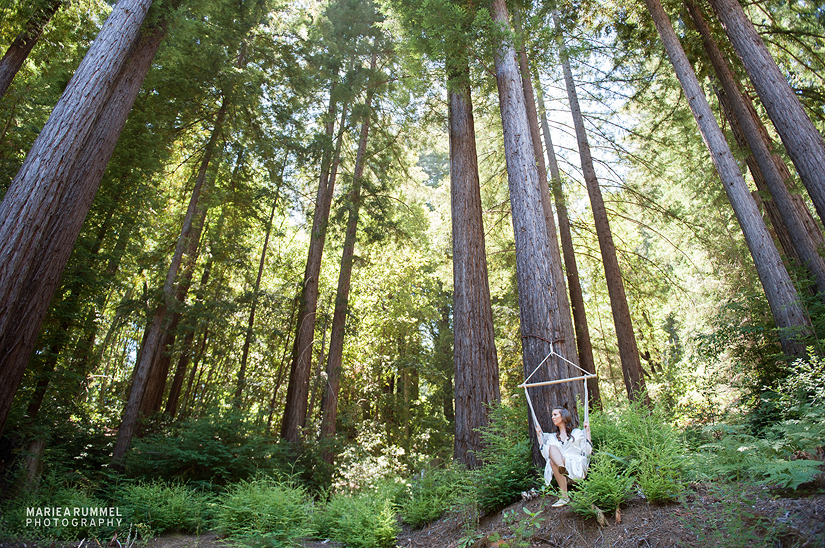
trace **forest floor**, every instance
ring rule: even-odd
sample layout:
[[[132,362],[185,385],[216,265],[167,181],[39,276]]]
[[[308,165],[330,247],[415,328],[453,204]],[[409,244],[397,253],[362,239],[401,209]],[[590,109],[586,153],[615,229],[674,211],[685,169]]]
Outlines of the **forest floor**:
[[[539,498],[515,503],[499,512],[483,516],[473,530],[468,530],[461,515],[450,515],[420,529],[404,528],[397,538],[398,548],[507,548],[517,546],[581,548],[587,547],[648,548],[776,547],[825,548],[825,489],[819,484],[793,492],[776,492],[766,488],[706,485],[692,485],[681,502],[663,505],[651,505],[638,496],[623,504],[618,514],[606,516],[603,523],[581,517],[568,508],[552,508],[555,497]],[[160,536],[145,544],[145,548],[226,548],[233,544],[212,532],[197,536],[173,534]],[[334,548],[342,544],[326,540],[307,540],[300,544],[305,548]],[[39,546],[36,542],[0,542],[0,548],[31,548]],[[77,544],[48,542],[42,546],[68,548]],[[84,543],[83,548],[108,544]],[[532,519],[522,508],[537,516]],[[530,519],[534,522],[527,531]]]

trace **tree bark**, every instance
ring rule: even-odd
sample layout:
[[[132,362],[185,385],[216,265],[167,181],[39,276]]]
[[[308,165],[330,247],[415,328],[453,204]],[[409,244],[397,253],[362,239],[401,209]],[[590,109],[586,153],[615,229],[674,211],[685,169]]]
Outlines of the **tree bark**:
[[[667,15],[658,0],[645,0],[678,78],[685,92],[690,106],[743,232],[777,327],[783,352],[790,358],[804,355],[806,350],[803,338],[811,333],[810,320],[800,305],[799,298],[776,248],[753,200],[736,162],[715,119],[711,109]]]
[[[641,401],[650,408],[652,404],[647,393],[636,340],[619,263],[602,194],[593,164],[589,143],[567,52],[563,42],[563,38],[559,36],[562,64],[569,102],[575,128],[583,173],[589,196],[603,264],[617,339],[624,381],[628,396],[631,401]],[[557,12],[553,11],[553,16],[557,30],[561,34],[561,26]]]
[[[140,36],[141,26],[152,0],[121,0],[114,9],[58,102],[0,205],[0,362],[4,363],[0,376],[0,434],[3,430],[10,407],[50,301],[112,152],[159,43],[164,30],[159,27]]]
[[[803,108],[801,104],[737,0],[709,0],[735,50],[749,75],[756,91],[759,96],[806,188],[821,220],[825,223],[825,143]]]
[[[47,24],[63,4],[65,0],[48,0],[40,9],[36,10],[26,24],[25,28],[10,45],[0,62],[0,99],[4,95],[16,75],[41,36]]]
[[[529,129],[520,74],[513,45],[506,35],[497,46],[495,65],[504,140],[516,251],[516,264],[524,370],[525,376],[533,375],[529,382],[535,382],[577,376],[568,365],[558,360],[550,360],[539,366],[552,351],[554,343],[563,337],[553,295],[557,290],[551,268],[552,257],[533,147],[528,137]],[[571,383],[529,389],[538,421],[544,423],[545,430],[549,430],[552,407],[565,406],[577,417],[576,398],[579,392]],[[508,13],[504,0],[491,0],[491,14],[494,22],[505,32],[509,31]],[[545,463],[537,445],[533,443],[533,459],[537,465]]]
[[[322,161],[320,178],[316,201],[306,267],[301,295],[288,384],[285,408],[281,429],[281,436],[289,442],[298,443],[301,438],[301,429],[305,424],[308,401],[309,381],[312,362],[312,346],[314,339],[315,318],[319,288],[319,280],[323,251],[344,127],[346,107],[342,113],[338,137],[333,161],[331,151],[327,151]],[[333,136],[336,112],[335,83],[333,83],[329,101],[328,114],[328,121],[325,132],[330,140]]]
[[[140,415],[141,405],[146,389],[149,385],[156,357],[168,325],[168,312],[174,301],[174,284],[183,259],[184,252],[193,233],[193,224],[200,215],[198,203],[206,177],[206,172],[225,118],[228,102],[225,96],[215,118],[215,123],[198,172],[176,246],[162,291],[161,301],[155,309],[134,370],[132,385],[127,403],[124,408],[122,419],[112,457],[112,466],[119,469],[121,461],[134,436]]]
[[[705,48],[718,79],[724,91],[724,101],[728,107],[725,111],[733,114],[732,126],[739,130],[733,132],[744,140],[745,150],[749,149],[758,167],[761,177],[754,177],[755,181],[764,183],[761,190],[767,188],[780,215],[782,223],[787,232],[800,263],[808,270],[815,284],[818,293],[825,295],[825,265],[801,217],[786,183],[786,179],[780,171],[762,134],[728,67],[722,54],[718,48],[707,24],[695,4],[691,0],[686,0],[685,4],[696,27],[702,37]]]
[[[540,85],[536,88],[546,151],[551,177],[551,186],[555,201],[559,224],[559,233],[561,238],[564,261],[566,270],[579,359],[581,367],[591,374],[596,374],[596,369],[580,280],[565,199],[563,194],[561,178],[550,132]],[[587,382],[590,408],[602,408],[599,387],[598,378],[589,378]]]
[[[464,58],[451,60],[447,84],[449,96],[451,210],[453,247],[453,272],[454,284],[453,335],[455,417],[454,458],[470,469],[476,468],[482,464],[479,457],[482,442],[480,430],[488,425],[490,408],[500,403],[499,374],[489,287],[473,114],[468,60]]]
[[[370,86],[365,97],[364,119],[361,124],[359,141],[353,173],[352,184],[348,194],[348,216],[335,302],[326,371],[327,375],[327,384],[321,404],[322,410],[321,439],[334,436],[337,416],[344,336],[353,265],[354,249],[356,241],[361,202],[361,190],[367,144],[370,129],[371,105],[375,90],[375,86]],[[374,73],[377,63],[377,53],[372,53],[370,74]],[[331,463],[334,456],[330,452],[323,455],[326,462]]]

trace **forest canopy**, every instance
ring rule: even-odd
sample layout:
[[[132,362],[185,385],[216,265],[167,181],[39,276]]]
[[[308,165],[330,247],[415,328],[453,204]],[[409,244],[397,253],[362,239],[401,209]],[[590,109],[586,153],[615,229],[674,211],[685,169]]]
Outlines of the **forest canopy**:
[[[822,352],[825,329],[825,143],[825,14],[820,2],[765,0],[741,5],[733,0],[666,2],[375,0],[118,0],[0,2],[0,447],[0,492],[9,500],[59,486],[100,485],[104,477],[176,481],[239,493],[244,481],[291,477],[309,498],[376,486],[379,477],[412,474],[451,461],[470,469],[488,467],[504,454],[526,466],[518,472],[531,479],[544,462],[525,425],[535,417],[547,431],[552,408],[566,406],[580,423],[586,407],[598,413],[594,425],[621,409],[648,409],[664,429],[697,429],[732,420],[757,437],[779,421],[823,416]],[[535,416],[525,408],[523,381],[538,368],[534,383],[588,375],[586,398],[583,381],[529,388]]]

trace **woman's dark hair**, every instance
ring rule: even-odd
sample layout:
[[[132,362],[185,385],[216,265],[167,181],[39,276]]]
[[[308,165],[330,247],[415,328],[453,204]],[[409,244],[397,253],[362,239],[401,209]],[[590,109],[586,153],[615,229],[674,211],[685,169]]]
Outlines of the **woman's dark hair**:
[[[554,407],[551,411],[559,410],[562,418],[565,424],[566,429],[568,434],[573,431],[573,419],[572,415],[568,409],[564,407]],[[552,427],[555,433],[559,433],[559,429],[554,423]]]

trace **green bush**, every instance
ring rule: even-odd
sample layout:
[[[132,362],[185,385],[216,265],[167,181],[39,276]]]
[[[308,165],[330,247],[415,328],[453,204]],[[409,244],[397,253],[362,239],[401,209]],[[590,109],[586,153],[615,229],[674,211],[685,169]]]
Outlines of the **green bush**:
[[[440,518],[444,513],[458,505],[460,501],[471,496],[474,490],[471,475],[460,465],[455,463],[449,466],[438,468],[425,468],[413,482],[406,497],[401,501],[400,512],[404,522],[417,528]]]
[[[50,539],[73,540],[84,538],[111,538],[115,532],[129,529],[129,522],[127,512],[123,510],[124,515],[120,524],[116,523],[91,526],[72,516],[75,508],[109,508],[114,505],[108,501],[93,496],[88,489],[63,485],[53,477],[45,477],[37,493],[29,493],[4,502],[0,508],[0,537],[5,536],[28,539]],[[51,509],[60,508],[62,513],[67,508],[71,517],[41,517],[38,524],[35,516],[27,516],[27,508],[38,509]]]
[[[569,492],[570,500],[570,506],[575,512],[588,517],[596,517],[598,510],[606,513],[615,511],[621,503],[625,501],[633,489],[634,481],[631,471],[616,459],[604,453],[597,453],[594,457],[586,478],[578,483],[579,489]]]
[[[151,482],[139,482],[122,487],[121,499],[131,515],[131,523],[145,525],[155,534],[170,531],[176,531],[184,533],[195,533],[201,530],[208,520],[211,509],[209,497],[179,483],[168,483],[162,480]]]
[[[237,541],[248,545],[265,546],[275,546],[278,542],[291,543],[300,538],[313,535],[315,530],[310,521],[313,504],[305,489],[293,483],[260,477],[251,481],[243,481],[229,488],[225,494],[220,497],[214,520],[215,525],[218,530]]]
[[[485,445],[480,455],[483,465],[475,471],[477,490],[477,503],[482,511],[489,512],[497,510],[517,500],[521,492],[536,485],[537,475],[532,459],[531,442],[527,437],[524,421],[526,414],[526,407],[522,405],[514,407],[501,406],[491,409],[489,426],[482,430],[482,439]]]
[[[396,510],[392,502],[393,494],[376,490],[356,493],[341,493],[334,495],[316,516],[316,521],[319,536],[343,543],[349,548],[394,548],[397,535],[400,531],[396,517]]]
[[[127,454],[126,465],[127,474],[134,478],[176,480],[201,484],[205,489],[214,485],[223,485],[252,478],[261,473],[276,476],[285,476],[301,472],[293,468],[294,457],[288,444],[273,442],[261,427],[239,412],[214,410],[201,418],[184,421],[165,427],[162,431],[133,441],[132,450]]]

